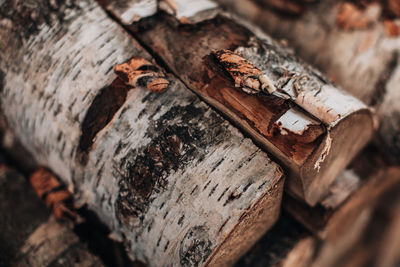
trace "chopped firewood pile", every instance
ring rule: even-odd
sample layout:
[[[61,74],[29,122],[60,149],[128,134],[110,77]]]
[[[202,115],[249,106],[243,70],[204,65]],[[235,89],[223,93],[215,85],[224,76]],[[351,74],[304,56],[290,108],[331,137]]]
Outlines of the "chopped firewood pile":
[[[0,3],[0,266],[325,266],[397,266],[400,262],[400,14],[400,0],[342,0],[338,1],[286,0],[8,0]]]

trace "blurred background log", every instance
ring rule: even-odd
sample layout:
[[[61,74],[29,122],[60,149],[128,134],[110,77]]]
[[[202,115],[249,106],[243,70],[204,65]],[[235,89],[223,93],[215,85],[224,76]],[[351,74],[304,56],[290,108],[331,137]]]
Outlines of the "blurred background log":
[[[3,154],[1,152],[0,167],[0,212],[1,216],[0,225],[0,266],[104,266],[98,257],[93,255],[88,249],[86,244],[80,241],[78,236],[65,223],[57,222],[37,197],[25,177],[18,171],[8,166]]]

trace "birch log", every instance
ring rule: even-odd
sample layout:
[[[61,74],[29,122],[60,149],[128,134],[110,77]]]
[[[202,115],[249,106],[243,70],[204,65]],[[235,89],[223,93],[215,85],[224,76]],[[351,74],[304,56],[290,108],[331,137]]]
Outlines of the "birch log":
[[[90,0],[59,2],[42,0],[37,2],[15,1],[1,2],[0,38],[2,79],[1,106],[13,132],[33,155],[37,163],[53,170],[74,194],[77,205],[87,205],[112,231],[111,236],[124,242],[131,258],[140,260],[151,265],[222,265],[234,262],[277,220],[283,187],[283,175],[280,167],[269,159],[267,155],[204,104],[177,79],[169,75],[169,87],[162,93],[152,93],[141,87],[129,88],[112,71],[114,66],[136,56],[152,61],[150,55],[115,23],[111,21],[97,4]]]
[[[279,45],[269,37],[255,30],[248,29],[235,19],[213,7],[210,1],[191,2],[179,1],[165,1],[174,4],[171,9],[160,8],[166,12],[151,16],[144,14],[139,22],[126,25],[136,37],[163,60],[168,67],[208,103],[215,107],[245,131],[256,141],[278,158],[289,170],[288,188],[296,196],[305,200],[313,206],[317,203],[338,174],[369,139],[372,133],[373,124],[370,110],[361,102],[336,87],[318,72],[306,64],[298,60],[286,49]],[[234,83],[226,75],[228,69],[223,69],[215,56],[215,49],[231,49],[234,56],[239,55],[261,73],[264,79],[256,82],[280,92],[290,99],[284,99],[267,94],[250,95],[235,87]],[[127,7],[126,2],[138,1],[109,1],[103,5],[118,19],[124,24],[123,13],[115,6],[119,5]],[[233,66],[239,70],[234,73],[247,77],[241,71],[241,65],[233,65],[227,62],[226,66]],[[183,13],[185,9],[194,11],[185,13],[185,18],[178,15]],[[198,8],[201,2],[204,8]]]
[[[318,67],[333,78],[349,92],[375,108],[380,119],[379,136],[378,140],[382,150],[391,161],[396,164],[400,163],[400,109],[398,103],[400,99],[399,87],[400,71],[399,57],[400,45],[400,38],[398,34],[392,32],[391,27],[398,31],[400,20],[396,16],[386,19],[382,5],[385,1],[374,1],[364,9],[360,9],[353,5],[347,19],[344,15],[344,5],[348,5],[352,1],[320,1],[311,5],[305,5],[304,12],[301,16],[289,17],[267,9],[265,5],[258,5],[252,0],[217,0],[221,3],[254,22],[276,38],[288,40],[300,56]],[[350,26],[344,26],[339,23],[340,19]],[[358,22],[363,21],[363,25],[356,27]],[[351,16],[356,19],[352,23]]]
[[[82,243],[76,235],[65,225],[56,221],[49,213],[46,208],[36,196],[25,177],[20,173],[4,164],[3,160],[1,160],[0,181],[0,213],[2,217],[0,221],[0,266],[7,266],[103,266],[102,261],[88,251],[86,244]]]

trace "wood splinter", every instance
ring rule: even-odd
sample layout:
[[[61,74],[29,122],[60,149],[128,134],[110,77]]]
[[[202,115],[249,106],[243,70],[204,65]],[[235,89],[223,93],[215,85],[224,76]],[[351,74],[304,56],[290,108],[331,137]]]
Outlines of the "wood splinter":
[[[164,77],[159,69],[150,62],[143,58],[139,57],[134,57],[127,62],[114,66],[114,72],[128,85],[134,87],[144,87],[148,90],[154,92],[161,92],[166,89],[169,85],[169,81]]]
[[[279,93],[273,82],[269,76],[262,73],[262,71],[247,60],[239,55],[229,50],[225,49],[220,49],[218,50],[214,50],[212,53],[216,58],[219,62],[231,76],[234,79],[235,87],[240,87],[245,93],[252,94],[256,94],[261,92],[265,92],[285,99],[289,99],[291,97],[285,93]]]

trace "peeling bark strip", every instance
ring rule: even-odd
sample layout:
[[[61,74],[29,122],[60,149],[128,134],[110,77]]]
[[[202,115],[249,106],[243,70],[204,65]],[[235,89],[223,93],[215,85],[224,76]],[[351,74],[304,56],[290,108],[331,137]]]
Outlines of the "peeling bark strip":
[[[209,103],[218,109],[248,133],[265,148],[276,156],[283,163],[290,168],[291,178],[287,183],[291,192],[313,205],[317,203],[335,177],[370,138],[372,133],[372,118],[370,110],[361,102],[337,88],[319,73],[304,63],[297,60],[293,55],[266,36],[257,36],[234,19],[205,7],[200,13],[211,13],[215,15],[210,19],[201,21],[196,24],[182,24],[175,17],[160,13],[152,17],[144,18],[138,23],[129,25],[130,30],[155,53],[193,90]],[[257,92],[264,88],[268,91],[281,93],[279,97]],[[122,18],[118,10],[113,10],[115,17]]]
[[[58,223],[53,216],[50,216],[46,208],[36,196],[30,185],[20,173],[10,168],[2,163],[0,174],[0,213],[3,217],[0,221],[0,266],[31,266],[35,267],[44,266],[79,266],[103,266],[102,262],[95,256],[90,253],[86,245],[80,241],[78,237],[65,225]]]
[[[57,219],[71,219],[76,220],[77,214],[73,211],[72,198],[71,193],[67,191],[57,179],[54,175],[44,168],[40,168],[32,174],[30,178],[30,182],[35,191],[38,196],[46,205],[53,213]]]
[[[143,58],[138,57],[130,59],[127,63],[120,64],[114,67],[114,72],[124,81],[126,85],[136,87],[146,87],[149,91],[156,92],[160,92],[167,88],[169,84],[168,80],[163,75],[158,68]]]
[[[49,167],[74,194],[75,203],[94,211],[111,230],[113,237],[124,241],[130,256],[152,265],[218,265],[231,264],[253,244],[278,218],[284,179],[281,168],[264,153],[200,100],[177,79],[168,76],[169,88],[157,94],[138,86],[133,90],[113,73],[113,67],[136,56],[152,63],[152,58],[120,27],[109,19],[94,1],[82,0],[60,11],[51,9],[50,18],[55,11],[59,19],[40,22],[36,31],[26,37],[17,31],[13,21],[2,16],[0,20],[0,49],[7,52],[0,60],[0,69],[4,70],[3,88],[0,98],[4,114],[14,132],[40,165]],[[82,148],[86,153],[82,161]],[[20,5],[16,0],[11,4]]]
[[[343,1],[322,1],[310,6],[302,16],[297,18],[285,18],[271,11],[255,5],[256,0],[218,0],[256,23],[273,36],[277,38],[286,38],[296,49],[299,55],[319,67],[332,77],[349,92],[376,108],[380,121],[378,140],[386,157],[396,164],[400,163],[400,108],[398,104],[400,100],[400,66],[398,58],[400,51],[400,36],[391,36],[386,34],[387,25],[394,27],[399,25],[398,15],[394,16],[399,9],[395,7],[389,7],[397,1],[353,1],[357,4],[366,5],[365,9],[359,10],[357,14],[351,13],[350,16],[364,16],[370,23],[363,28],[350,31],[343,29],[337,20],[342,15]],[[380,19],[390,16],[391,21]],[[355,19],[356,23],[360,23],[360,19]],[[348,19],[346,23],[352,23]],[[240,8],[244,6],[248,8]]]

